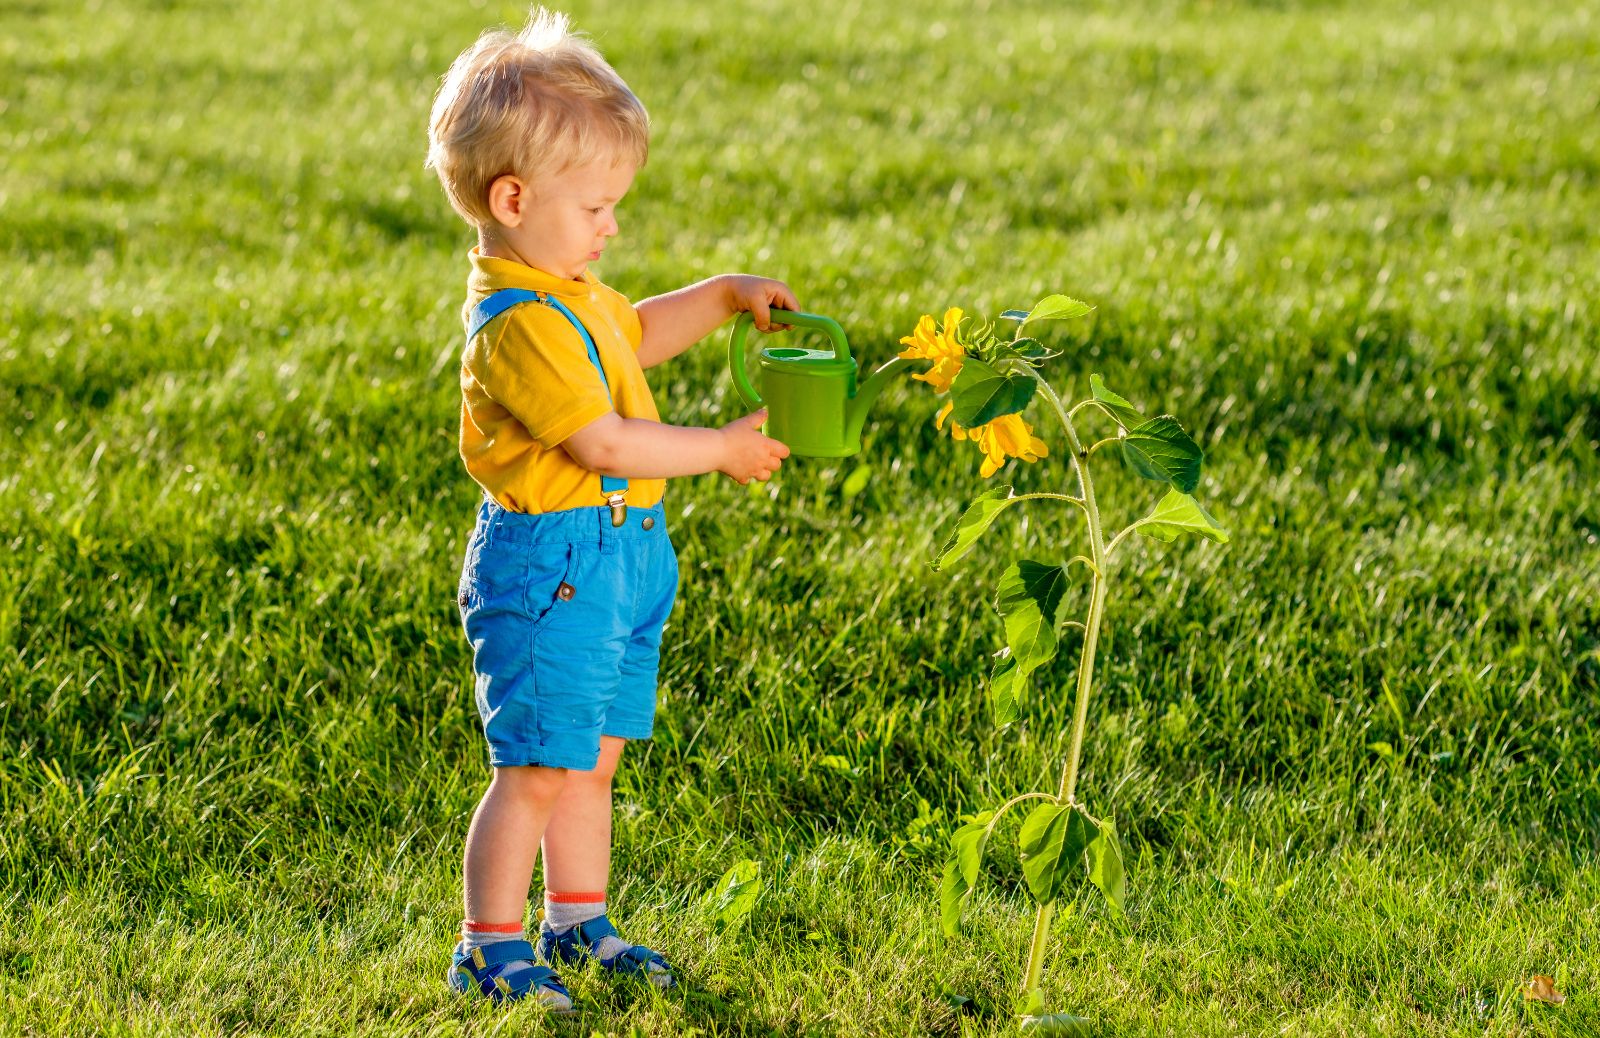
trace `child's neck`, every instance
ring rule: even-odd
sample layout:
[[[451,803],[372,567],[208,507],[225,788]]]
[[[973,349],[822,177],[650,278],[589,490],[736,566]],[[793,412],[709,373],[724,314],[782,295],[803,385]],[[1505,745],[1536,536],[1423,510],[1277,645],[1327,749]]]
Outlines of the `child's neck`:
[[[490,228],[479,227],[479,235],[478,252],[484,256],[512,261],[532,266],[525,258],[518,253],[512,245]]]
[[[562,280],[584,280],[583,278],[569,279],[563,275],[554,273],[536,265],[523,256],[505,239],[488,228],[479,228],[478,253],[483,256],[516,262]]]

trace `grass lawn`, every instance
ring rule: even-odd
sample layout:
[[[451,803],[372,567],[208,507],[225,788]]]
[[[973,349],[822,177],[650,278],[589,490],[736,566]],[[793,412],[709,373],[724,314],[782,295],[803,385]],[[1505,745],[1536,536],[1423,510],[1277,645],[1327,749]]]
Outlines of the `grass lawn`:
[[[936,433],[928,387],[902,379],[876,405],[857,459],[790,462],[769,486],[676,480],[667,503],[684,579],[666,643],[657,738],[630,750],[618,778],[613,905],[630,932],[670,954],[684,983],[665,996],[575,972],[576,1022],[455,999],[441,981],[460,911],[460,845],[488,773],[453,592],[477,494],[455,454],[466,233],[421,162],[436,78],[483,25],[521,21],[519,4],[14,2],[0,6],[0,933],[0,1033],[32,1035],[983,1035],[1007,1033],[1033,918],[1010,827],[1000,833],[959,937],[939,933],[938,873],[961,817],[1057,782],[1071,706],[1071,651],[1038,675],[1018,724],[994,729],[984,679],[1004,633],[988,602],[1007,562],[1077,554],[1075,515],[1017,508],[951,573],[924,565],[965,503],[989,485],[1063,489],[1063,453],[982,481],[977,450]],[[1096,303],[1095,316],[1051,335],[1055,387],[1082,399],[1093,371],[1149,413],[1174,412],[1209,453],[1200,496],[1234,540],[1132,545],[1113,580],[1080,795],[1120,824],[1130,863],[1129,912],[1118,921],[1086,893],[1055,928],[1044,985],[1052,1008],[1091,1016],[1103,1035],[1600,1035],[1600,283],[1600,12],[1586,4],[1265,2],[696,4],[585,2],[572,10],[653,112],[654,146],[599,275],[635,299],[730,269],[785,278],[808,309],[839,318],[866,364],[888,357],[922,312],[994,314],[1060,290]],[[719,334],[650,375],[665,420],[707,426],[740,414]],[[704,902],[726,868],[758,861],[765,889],[748,917],[720,930]],[[1097,487],[1113,528],[1144,513],[1160,492],[1105,465]],[[1534,973],[1554,976],[1566,1005],[1525,1004],[1518,990]]]

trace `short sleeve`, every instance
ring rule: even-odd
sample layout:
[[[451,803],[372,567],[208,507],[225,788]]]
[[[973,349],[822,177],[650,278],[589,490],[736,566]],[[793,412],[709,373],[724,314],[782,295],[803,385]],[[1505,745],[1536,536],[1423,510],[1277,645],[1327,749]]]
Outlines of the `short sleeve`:
[[[496,333],[478,335],[468,349],[464,360],[467,368],[489,398],[504,407],[546,450],[555,448],[575,432],[614,409],[610,394],[590,359],[582,339],[561,314],[543,307],[516,307],[507,316]]]

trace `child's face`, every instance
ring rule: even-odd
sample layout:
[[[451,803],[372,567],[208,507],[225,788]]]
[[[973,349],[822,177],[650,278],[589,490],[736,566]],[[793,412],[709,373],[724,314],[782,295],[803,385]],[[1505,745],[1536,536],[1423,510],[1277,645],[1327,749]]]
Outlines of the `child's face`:
[[[599,259],[610,238],[617,234],[616,208],[631,186],[637,169],[629,162],[601,161],[571,168],[558,175],[543,180],[535,187],[526,188],[515,214],[516,224],[502,223],[498,233],[525,264],[566,279],[580,279],[589,263]]]

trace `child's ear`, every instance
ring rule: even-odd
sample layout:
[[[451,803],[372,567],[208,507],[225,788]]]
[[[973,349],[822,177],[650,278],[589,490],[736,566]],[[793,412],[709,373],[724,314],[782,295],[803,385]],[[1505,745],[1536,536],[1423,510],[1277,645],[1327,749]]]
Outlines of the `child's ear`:
[[[530,196],[524,183],[516,176],[508,174],[499,177],[492,182],[488,191],[488,206],[491,216],[501,225],[509,227],[519,227],[530,200]]]

